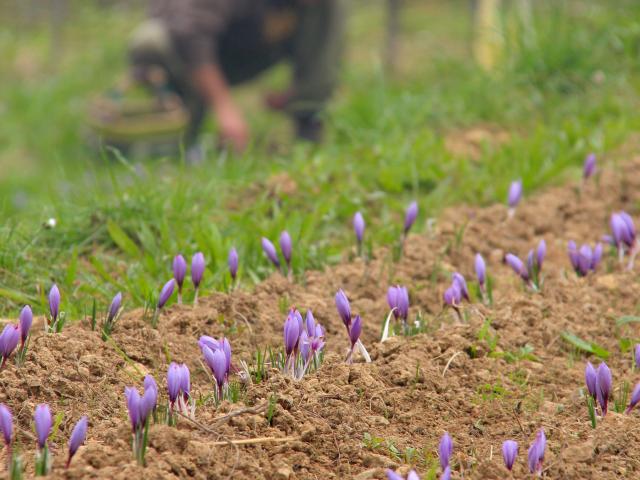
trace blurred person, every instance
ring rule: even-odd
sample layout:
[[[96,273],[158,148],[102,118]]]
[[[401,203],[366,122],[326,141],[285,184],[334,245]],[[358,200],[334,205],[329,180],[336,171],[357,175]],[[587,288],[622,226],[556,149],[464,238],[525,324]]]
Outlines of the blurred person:
[[[250,140],[250,131],[245,115],[234,101],[230,87],[252,79],[280,61],[288,61],[292,67],[292,79],[290,87],[284,91],[267,95],[265,101],[269,108],[288,113],[294,121],[297,137],[315,142],[321,140],[323,128],[321,114],[336,85],[343,40],[343,11],[340,0],[152,0],[149,18],[133,34],[129,52],[135,79],[156,89],[168,89],[180,97],[189,113],[189,121],[184,140],[190,152],[198,152],[197,138],[207,110],[214,113],[221,142],[239,152],[246,148]]]

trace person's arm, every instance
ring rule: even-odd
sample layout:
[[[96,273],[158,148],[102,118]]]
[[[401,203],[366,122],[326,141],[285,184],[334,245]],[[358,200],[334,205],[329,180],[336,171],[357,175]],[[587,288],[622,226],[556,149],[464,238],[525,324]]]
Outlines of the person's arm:
[[[229,86],[219,66],[214,63],[206,63],[195,68],[192,74],[193,83],[215,114],[219,125],[221,140],[225,143],[230,144],[237,152],[245,149],[249,140],[249,129],[242,113],[233,100]]]

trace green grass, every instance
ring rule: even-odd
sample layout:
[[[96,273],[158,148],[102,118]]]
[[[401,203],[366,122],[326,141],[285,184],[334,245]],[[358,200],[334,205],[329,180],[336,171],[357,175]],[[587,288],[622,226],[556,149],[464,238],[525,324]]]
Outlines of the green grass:
[[[143,305],[169,277],[172,255],[203,251],[209,263],[203,291],[222,289],[227,285],[226,254],[233,244],[239,249],[243,285],[257,281],[272,271],[260,250],[261,235],[276,240],[281,230],[288,229],[294,239],[294,269],[297,274],[342,259],[352,244],[351,216],[361,209],[367,222],[367,235],[375,247],[398,238],[404,207],[414,198],[421,206],[418,228],[445,206],[459,202],[482,203],[504,200],[509,181],[523,177],[526,193],[574,172],[588,151],[607,153],[640,128],[637,112],[640,81],[640,5],[633,1],[537,2],[534,40],[525,42],[516,24],[508,18],[502,63],[490,74],[472,64],[465,41],[469,23],[466,0],[445,2],[408,2],[398,76],[383,73],[377,55],[382,36],[381,10],[356,2],[350,26],[350,52],[341,89],[327,117],[330,139],[319,147],[286,143],[274,152],[268,139],[282,137],[285,122],[272,114],[257,112],[257,86],[242,89],[242,104],[250,108],[252,128],[262,141],[243,157],[211,153],[205,165],[189,168],[178,157],[141,161],[94,154],[83,143],[84,100],[113,84],[124,69],[127,34],[142,16],[140,10],[121,7],[101,9],[89,2],[73,2],[73,20],[63,27],[62,47],[53,55],[48,25],[37,23],[26,28],[18,22],[0,35],[0,54],[12,68],[0,81],[3,128],[0,132],[0,187],[4,221],[0,231],[0,307],[5,315],[15,316],[22,302],[31,302],[39,314],[45,311],[45,294],[53,280],[61,287],[64,308],[76,317],[90,311],[94,297],[103,309],[118,290],[124,291],[127,307]],[[453,154],[445,145],[446,135],[481,125],[508,133],[508,141],[499,145],[486,144],[476,160]],[[286,194],[272,195],[270,178],[285,173],[296,185]],[[261,86],[282,84],[285,72],[281,69],[259,82]],[[54,230],[42,226],[50,216],[58,221]]]

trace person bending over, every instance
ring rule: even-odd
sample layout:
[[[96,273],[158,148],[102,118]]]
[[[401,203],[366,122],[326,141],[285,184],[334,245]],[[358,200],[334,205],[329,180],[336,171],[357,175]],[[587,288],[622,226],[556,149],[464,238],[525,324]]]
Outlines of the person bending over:
[[[343,9],[339,0],[152,0],[149,18],[134,33],[130,47],[130,57],[135,78],[147,83],[162,84],[180,96],[190,115],[190,122],[185,135],[186,146],[194,146],[207,109],[214,113],[222,142],[238,151],[244,150],[250,140],[250,132],[245,116],[232,97],[230,87],[249,80],[281,61],[288,61],[292,67],[292,84],[286,91],[267,96],[266,101],[270,108],[287,112],[294,120],[297,137],[318,142],[322,135],[321,113],[336,85],[343,40]]]

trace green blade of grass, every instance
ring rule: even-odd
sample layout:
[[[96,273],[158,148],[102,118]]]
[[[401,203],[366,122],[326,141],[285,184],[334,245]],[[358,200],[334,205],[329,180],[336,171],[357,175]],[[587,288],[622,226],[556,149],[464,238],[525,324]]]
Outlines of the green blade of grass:
[[[610,354],[607,350],[595,343],[586,341],[578,337],[574,334],[567,331],[562,332],[561,337],[568,343],[579,350],[592,354],[604,360],[608,359]]]

